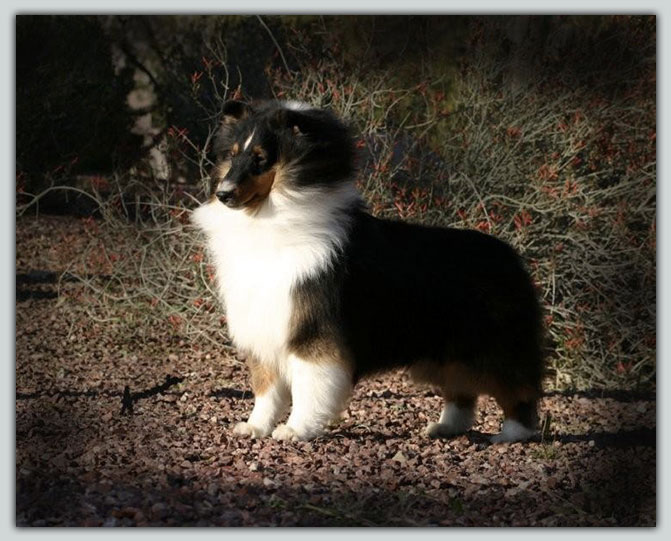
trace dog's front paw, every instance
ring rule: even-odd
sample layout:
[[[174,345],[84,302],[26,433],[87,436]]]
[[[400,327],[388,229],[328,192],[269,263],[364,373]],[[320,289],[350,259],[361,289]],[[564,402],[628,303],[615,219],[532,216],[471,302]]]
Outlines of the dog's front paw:
[[[268,435],[268,430],[252,425],[246,422],[238,422],[233,429],[233,433],[238,435],[250,437],[254,438],[258,438],[263,437]]]
[[[296,431],[292,428],[285,424],[279,424],[272,433],[272,438],[277,440],[284,441],[298,441],[306,438],[301,438]]]
[[[456,427],[448,424],[435,422],[431,422],[426,426],[425,432],[429,437],[434,438],[449,438],[463,434],[469,430],[462,427]]]
[[[321,436],[325,433],[322,428],[314,427],[309,427],[302,429],[295,429],[286,424],[279,424],[272,434],[272,438],[282,441],[309,441]]]

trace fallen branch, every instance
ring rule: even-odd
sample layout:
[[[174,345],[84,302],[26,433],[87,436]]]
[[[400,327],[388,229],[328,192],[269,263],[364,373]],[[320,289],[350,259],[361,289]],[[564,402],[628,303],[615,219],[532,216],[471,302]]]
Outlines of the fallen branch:
[[[133,414],[133,403],[142,398],[147,398],[166,391],[171,386],[181,383],[185,379],[182,377],[174,377],[167,375],[164,383],[147,390],[131,394],[129,386],[125,386],[124,389],[122,399],[122,405],[121,414]]]

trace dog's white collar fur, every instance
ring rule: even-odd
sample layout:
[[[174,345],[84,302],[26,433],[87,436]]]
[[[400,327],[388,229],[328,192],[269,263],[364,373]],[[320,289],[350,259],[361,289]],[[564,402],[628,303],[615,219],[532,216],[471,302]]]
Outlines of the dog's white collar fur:
[[[230,335],[238,347],[251,353],[262,362],[284,364],[292,310],[291,289],[298,281],[315,275],[330,265],[336,252],[345,244],[349,229],[347,210],[360,201],[360,196],[352,183],[341,183],[332,188],[276,189],[252,216],[243,210],[231,210],[216,200],[209,201],[192,213],[192,222],[206,233],[209,250],[215,264],[219,292],[225,304]]]

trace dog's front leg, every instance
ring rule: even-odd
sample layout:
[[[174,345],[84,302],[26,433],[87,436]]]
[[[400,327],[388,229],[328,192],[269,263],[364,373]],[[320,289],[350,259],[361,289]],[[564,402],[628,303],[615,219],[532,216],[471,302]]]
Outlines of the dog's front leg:
[[[274,370],[254,360],[249,360],[248,364],[251,372],[251,382],[255,397],[254,407],[247,422],[240,422],[234,427],[233,432],[240,435],[255,437],[261,437],[269,435],[280,418],[288,409],[290,397],[290,389],[283,377]]]
[[[344,363],[332,360],[307,361],[292,355],[289,359],[291,381],[292,411],[286,424],[279,425],[272,433],[272,437],[279,440],[310,440],[323,434],[326,427],[332,420],[336,419],[343,409],[350,394],[352,386],[352,379],[349,367]]]

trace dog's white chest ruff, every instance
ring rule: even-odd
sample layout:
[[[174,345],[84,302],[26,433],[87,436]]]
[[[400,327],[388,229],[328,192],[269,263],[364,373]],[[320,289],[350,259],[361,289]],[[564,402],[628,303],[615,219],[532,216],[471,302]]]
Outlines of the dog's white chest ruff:
[[[286,261],[287,257],[273,249],[265,250],[258,246],[247,246],[244,250],[237,249],[231,252],[224,248],[221,255],[217,254],[218,287],[225,304],[230,335],[237,345],[266,361],[272,361],[284,351],[289,330],[292,309],[291,296],[291,288],[296,279],[293,268]]]
[[[209,248],[216,270],[219,293],[225,305],[230,336],[238,347],[252,354],[261,362],[276,363],[285,359],[293,309],[291,293],[293,286],[301,280],[316,274],[330,265],[335,249],[347,233],[341,216],[332,216],[323,209],[305,208],[294,200],[284,208],[282,201],[274,200],[264,214],[251,217],[240,211],[228,209],[217,201],[208,202],[194,211],[191,220],[207,234]]]

